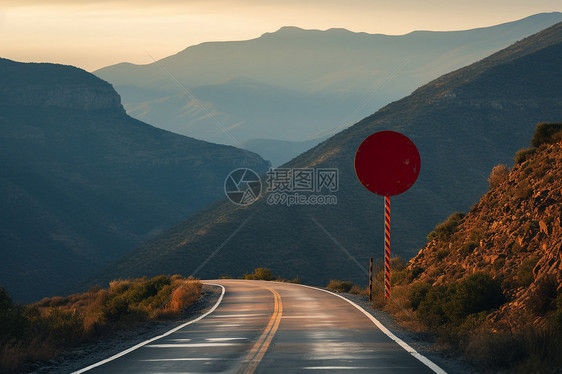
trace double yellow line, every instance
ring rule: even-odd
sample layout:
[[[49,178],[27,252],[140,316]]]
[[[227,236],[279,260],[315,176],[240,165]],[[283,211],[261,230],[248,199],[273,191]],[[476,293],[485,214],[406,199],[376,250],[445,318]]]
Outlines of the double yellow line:
[[[274,289],[266,288],[274,295],[274,310],[266,328],[243,361],[245,363],[245,367],[243,367],[237,372],[243,374],[252,374],[254,372],[264,356],[279,326],[282,317],[283,307],[280,295]]]

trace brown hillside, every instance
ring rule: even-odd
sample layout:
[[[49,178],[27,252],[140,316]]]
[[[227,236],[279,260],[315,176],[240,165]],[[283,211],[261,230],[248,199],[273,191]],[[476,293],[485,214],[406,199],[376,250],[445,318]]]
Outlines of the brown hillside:
[[[409,263],[409,268],[416,276],[414,282],[427,282],[435,285],[447,283],[477,272],[484,272],[501,281],[503,291],[509,301],[488,318],[498,328],[511,328],[529,323],[540,324],[555,308],[555,300],[562,292],[562,143],[558,141],[553,144],[544,144],[535,150],[520,151],[516,157],[516,164],[510,172],[503,166],[495,167],[490,177],[491,190],[465,216],[453,215],[428,236],[429,241]]]

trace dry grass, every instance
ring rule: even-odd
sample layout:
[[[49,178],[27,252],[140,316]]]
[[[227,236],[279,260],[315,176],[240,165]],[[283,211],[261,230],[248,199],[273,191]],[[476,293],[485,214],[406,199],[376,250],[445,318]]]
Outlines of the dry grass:
[[[92,288],[87,292],[63,297],[46,298],[35,304],[25,306],[14,304],[0,287],[0,315],[3,319],[0,323],[0,372],[13,371],[26,362],[52,358],[66,348],[88,340],[95,339],[119,329],[154,319],[176,315],[199,299],[201,295],[202,285],[198,280],[175,276],[160,276],[150,279],[146,278],[119,280],[112,281],[108,289]]]
[[[170,301],[166,305],[164,309],[164,313],[178,314],[182,312],[185,308],[191,305],[199,299],[201,295],[202,285],[199,281],[192,280],[188,280],[179,285],[173,292]]]

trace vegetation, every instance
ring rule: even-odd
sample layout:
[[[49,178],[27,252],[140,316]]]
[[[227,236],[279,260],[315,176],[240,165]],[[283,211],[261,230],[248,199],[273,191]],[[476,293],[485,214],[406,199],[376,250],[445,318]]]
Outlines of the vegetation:
[[[431,241],[435,239],[439,239],[444,240],[450,237],[455,231],[458,226],[461,222],[465,215],[464,213],[460,212],[456,212],[449,216],[447,220],[436,226],[434,231],[430,232],[427,236],[427,240]]]
[[[503,182],[507,180],[509,173],[509,169],[506,164],[501,164],[496,166],[495,166],[492,170],[488,179],[489,184],[489,188],[492,189],[494,188]]]
[[[333,291],[340,293],[349,293],[354,285],[353,282],[348,281],[332,280],[331,280],[327,286],[326,288]]]
[[[436,286],[430,287],[424,297],[420,299],[417,315],[428,327],[438,327],[444,325],[459,326],[465,322],[469,316],[495,309],[505,302],[500,283],[487,274],[481,273],[475,273],[457,282]]]
[[[562,139],[562,123],[545,123],[539,123],[536,128],[535,133],[532,139],[531,144],[535,147],[539,147],[544,144],[550,144],[554,142],[558,141]]]
[[[524,148],[516,152],[514,159],[516,165],[523,163],[536,153],[537,148],[543,145],[547,144],[551,144],[562,140],[562,123],[548,123],[539,123],[536,127],[534,135],[532,139],[531,143],[533,147],[528,148]]]
[[[88,292],[64,297],[46,298],[37,303],[29,305],[21,305],[13,302],[4,288],[0,287],[0,372],[15,369],[26,362],[52,358],[64,349],[79,343],[98,338],[119,329],[132,326],[156,318],[168,318],[179,313],[200,298],[202,284],[194,279],[187,279],[176,276],[158,276],[151,279],[145,278],[112,281],[108,290],[93,286]]]
[[[260,267],[255,269],[253,273],[249,274],[247,273],[242,276],[242,279],[253,280],[276,281],[280,282],[295,283],[301,283],[299,278],[297,277],[291,280],[286,279],[279,276],[274,276],[272,272],[269,268],[264,268]]]
[[[516,152],[514,159],[515,165],[521,164],[522,163],[529,159],[530,157],[536,153],[536,148],[524,148]]]

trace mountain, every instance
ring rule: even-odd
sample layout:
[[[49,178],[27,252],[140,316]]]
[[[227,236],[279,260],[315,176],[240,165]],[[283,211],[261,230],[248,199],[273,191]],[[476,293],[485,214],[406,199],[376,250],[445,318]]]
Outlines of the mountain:
[[[557,306],[554,299],[562,293],[562,265],[561,261],[562,235],[561,217],[562,213],[562,125],[557,124],[558,135],[542,144],[533,142],[540,147],[518,152],[518,163],[509,171],[503,164],[494,168],[490,176],[490,189],[463,219],[450,219],[432,233],[432,238],[410,262],[409,269],[416,269],[413,283],[427,283],[435,285],[447,284],[474,273],[486,273],[500,281],[508,301],[489,316],[489,320],[496,326],[507,330],[530,324],[538,325],[558,307],[562,316],[562,305]],[[546,129],[553,124],[540,124],[539,128]]]
[[[278,167],[285,163],[287,155],[295,155],[295,157],[320,143],[328,137],[320,137],[318,138],[312,139],[305,141],[287,141],[271,139],[253,139],[242,143],[241,147],[255,153],[261,155],[266,159],[270,161],[273,167]]]
[[[32,300],[58,292],[131,249],[223,196],[224,179],[232,169],[246,165],[264,172],[269,165],[257,155],[247,151],[197,140],[159,129],[127,116],[120,102],[120,98],[111,85],[89,73],[74,67],[50,64],[25,64],[0,58],[0,227],[0,284],[8,289],[17,300]]]
[[[466,211],[489,189],[486,180],[492,167],[500,163],[511,163],[514,152],[527,144],[537,122],[556,122],[562,115],[562,68],[558,62],[562,56],[562,22],[478,62],[443,76],[421,87],[410,95],[389,105],[351,127],[330,138],[286,164],[283,168],[331,168],[339,171],[339,188],[336,192],[325,189],[316,194],[336,197],[337,203],[327,197],[322,200],[327,205],[269,205],[280,200],[271,192],[263,193],[260,199],[249,206],[239,207],[225,201],[203,210],[164,234],[142,245],[99,274],[92,282],[104,282],[116,276],[150,275],[164,272],[190,274],[210,278],[226,274],[237,276],[258,267],[270,267],[274,273],[290,279],[299,276],[304,282],[321,285],[334,278],[364,283],[366,277],[357,263],[366,268],[369,257],[381,258],[383,251],[383,198],[369,193],[358,181],[354,172],[354,157],[356,149],[367,136],[380,130],[396,130],[409,137],[418,147],[422,159],[420,175],[415,185],[403,194],[392,198],[392,253],[408,259],[414,256],[425,243],[427,234],[453,211]]]
[[[300,141],[333,135],[389,103],[409,94],[418,87],[443,74],[481,59],[523,38],[561,21],[562,13],[542,13],[517,21],[489,27],[463,31],[442,32],[416,31],[402,36],[356,33],[343,29],[305,30],[294,27],[285,27],[252,40],[229,42],[212,42],[189,47],[178,53],[147,65],[118,64],[93,72],[114,85],[123,98],[125,108],[131,116],[171,131],[209,141],[239,146],[255,139]],[[297,156],[297,150],[281,146],[274,151],[283,155],[279,162],[284,163]],[[267,160],[278,155],[262,154]]]

